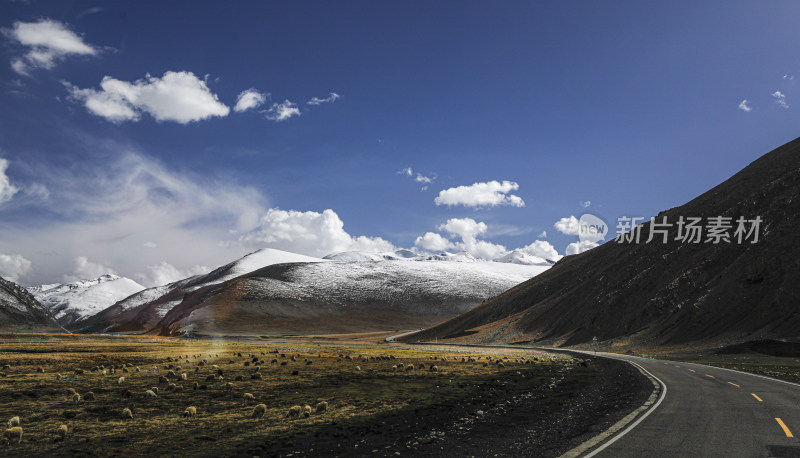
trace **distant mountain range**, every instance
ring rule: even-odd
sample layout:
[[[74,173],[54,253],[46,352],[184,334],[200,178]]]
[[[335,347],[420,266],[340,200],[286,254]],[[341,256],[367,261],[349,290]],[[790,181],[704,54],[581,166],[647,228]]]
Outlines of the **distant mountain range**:
[[[771,339],[800,340],[800,246],[797,229],[800,225],[800,138],[763,156],[723,183],[682,206],[659,213],[655,221],[673,225],[655,227],[649,222],[641,226],[641,243],[610,241],[582,254],[563,258],[551,269],[459,316],[419,333],[403,338],[410,341],[433,339],[475,343],[532,342],[544,345],[589,344],[596,336],[601,342],[618,347],[699,344],[728,344],[752,340]],[[703,229],[700,243],[691,243],[679,238],[678,221],[692,217],[700,218]],[[730,242],[709,243],[708,225],[717,217],[728,218]],[[740,216],[749,220],[761,219],[757,244],[751,236],[738,244],[735,234]],[[644,243],[652,229],[667,229],[668,242],[662,243],[662,234],[657,231],[653,243]]]
[[[34,297],[51,312],[62,326],[70,326],[94,315],[119,301],[145,289],[143,286],[130,279],[107,274],[92,280],[82,280],[70,283],[45,285],[26,288]]]
[[[0,329],[4,332],[61,332],[65,331],[58,323],[49,310],[38,302],[25,288],[13,282],[0,278]]]

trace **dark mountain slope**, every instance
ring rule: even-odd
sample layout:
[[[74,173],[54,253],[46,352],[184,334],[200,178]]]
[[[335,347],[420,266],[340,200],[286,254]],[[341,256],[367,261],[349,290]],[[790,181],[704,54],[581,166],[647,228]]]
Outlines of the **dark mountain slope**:
[[[410,341],[435,337],[477,342],[507,342],[533,340],[545,344],[571,345],[590,342],[593,336],[622,345],[682,344],[691,342],[730,343],[763,338],[800,339],[800,244],[797,240],[797,229],[800,225],[800,138],[763,156],[726,181],[683,206],[659,213],[657,222],[664,216],[674,225],[680,217],[702,217],[704,227],[710,217],[754,218],[760,216],[762,220],[758,243],[687,243],[676,240],[677,228],[671,227],[668,243],[619,243],[613,240],[582,254],[565,258],[548,271],[445,323],[405,338]],[[646,240],[651,228],[649,223],[642,225],[642,240]],[[617,221],[607,221],[613,231]]]
[[[0,278],[0,331],[5,332],[64,332],[63,328],[58,324],[52,314],[42,305],[24,288],[13,282]]]

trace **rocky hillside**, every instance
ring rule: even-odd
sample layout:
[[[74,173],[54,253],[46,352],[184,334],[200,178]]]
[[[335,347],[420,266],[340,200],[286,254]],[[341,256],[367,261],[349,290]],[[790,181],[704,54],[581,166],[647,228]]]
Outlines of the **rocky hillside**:
[[[0,332],[64,332],[63,328],[58,324],[52,314],[33,297],[26,289],[15,283],[4,279],[0,277]]]
[[[296,263],[274,265],[223,283],[202,288],[185,295],[151,331],[163,335],[222,335],[248,333],[273,334],[311,334],[405,329],[426,326],[466,311],[489,298],[549,268],[483,261],[469,262],[409,261]]]
[[[443,338],[455,341],[488,342],[534,342],[565,345],[586,344],[595,336],[609,344],[637,346],[676,345],[691,343],[727,344],[758,339],[800,339],[800,245],[797,241],[797,229],[800,225],[800,142],[799,138],[763,156],[726,181],[686,204],[660,213],[655,220],[675,224],[668,231],[668,241],[664,244],[658,231],[654,242],[644,243],[651,230],[650,222],[641,226],[641,243],[611,241],[582,254],[563,258],[551,269],[460,316],[415,335],[407,336],[406,340]],[[699,244],[678,239],[678,220],[700,216],[703,230]],[[715,244],[708,240],[710,217],[731,217],[732,228],[727,231],[732,241]],[[758,243],[752,243],[754,233],[740,244],[736,240],[736,220],[741,217],[748,219],[761,218]],[[754,226],[745,224],[748,231]]]

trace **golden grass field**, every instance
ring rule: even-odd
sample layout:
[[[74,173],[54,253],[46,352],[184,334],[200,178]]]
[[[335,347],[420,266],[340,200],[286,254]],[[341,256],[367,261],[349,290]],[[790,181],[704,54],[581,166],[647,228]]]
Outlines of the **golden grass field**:
[[[378,414],[427,406],[445,399],[465,399],[485,381],[502,375],[513,376],[519,369],[568,364],[570,357],[526,350],[508,350],[426,347],[380,344],[370,336],[350,340],[238,342],[147,337],[1,334],[0,340],[0,414],[3,430],[10,417],[19,416],[24,433],[22,442],[2,441],[0,455],[159,455],[229,456],[290,437],[313,435],[315,430],[324,426],[363,423]],[[320,401],[327,401],[329,410],[306,417],[286,418],[287,412],[294,405],[314,407]],[[92,391],[96,399],[73,401],[70,388],[82,396]],[[266,404],[264,418],[253,418],[254,404]],[[56,429],[65,424],[69,431],[65,441],[57,440]],[[196,418],[183,418],[183,412],[191,405],[197,408]],[[414,371],[392,369],[400,364],[415,366]],[[131,408],[134,418],[122,418],[123,408]],[[245,403],[243,393],[252,393],[256,402]],[[144,393],[158,386],[158,397],[152,398]],[[181,392],[167,391],[170,383],[183,387]],[[133,395],[126,399],[119,394],[126,387]],[[167,383],[159,383],[159,378],[173,371]],[[250,378],[258,366],[262,380]],[[193,389],[194,384],[205,385],[205,389]],[[439,371],[430,371],[430,365],[436,365]],[[504,357],[502,367],[495,359]],[[222,378],[212,379],[221,370]],[[187,380],[177,379],[184,372]],[[461,362],[471,357],[475,362]]]

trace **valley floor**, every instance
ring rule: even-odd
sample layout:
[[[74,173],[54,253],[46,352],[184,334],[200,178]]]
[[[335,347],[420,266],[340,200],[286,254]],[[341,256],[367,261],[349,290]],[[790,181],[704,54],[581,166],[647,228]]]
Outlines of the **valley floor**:
[[[464,456],[556,456],[596,434],[644,403],[653,385],[630,366],[621,362],[530,350],[424,346],[381,342],[381,335],[333,336],[260,341],[200,340],[121,336],[16,335],[0,335],[0,421],[19,415],[24,433],[22,441],[0,444],[0,454],[14,456],[46,455],[121,456]],[[328,410],[287,418],[291,406],[312,406],[327,401]],[[57,441],[56,429],[63,424],[70,429],[65,441]],[[255,403],[266,407],[263,417],[253,417]],[[196,406],[196,418],[183,418],[185,408]],[[134,418],[123,418],[122,410],[129,407]],[[244,392],[253,394],[255,402],[245,401]],[[144,394],[155,387],[159,390],[155,397]],[[124,388],[133,393],[131,397],[120,396]],[[74,401],[70,389],[82,395]]]

